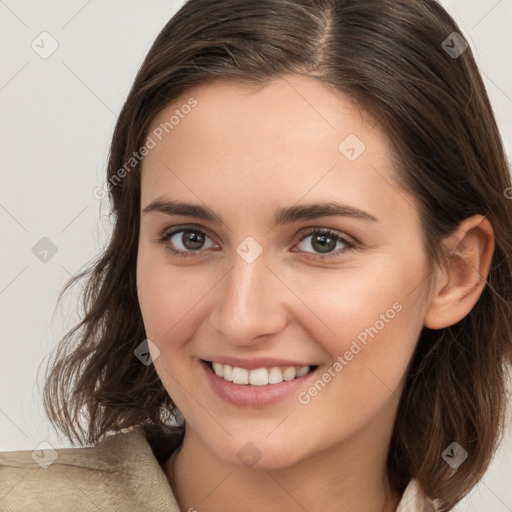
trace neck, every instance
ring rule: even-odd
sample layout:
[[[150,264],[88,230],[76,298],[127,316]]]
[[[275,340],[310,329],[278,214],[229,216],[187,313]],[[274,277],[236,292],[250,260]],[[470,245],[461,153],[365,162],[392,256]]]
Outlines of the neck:
[[[238,512],[243,502],[245,510],[276,512],[286,509],[291,512],[309,510],[320,510],[328,512],[395,512],[401,497],[390,489],[387,479],[386,462],[389,439],[380,432],[357,436],[303,459],[288,467],[275,469],[240,468],[227,463],[213,454],[192,429],[187,426],[182,448],[167,462],[166,471],[181,511]]]

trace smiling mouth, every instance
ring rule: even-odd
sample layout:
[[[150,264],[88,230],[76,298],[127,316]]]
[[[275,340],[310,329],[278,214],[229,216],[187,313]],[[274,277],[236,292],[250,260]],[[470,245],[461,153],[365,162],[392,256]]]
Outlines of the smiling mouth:
[[[293,366],[287,367],[265,367],[249,370],[244,368],[203,360],[217,376],[225,380],[239,385],[256,386],[262,386],[279,384],[285,381],[289,381],[298,379],[307,375],[318,368],[317,365],[297,367]]]

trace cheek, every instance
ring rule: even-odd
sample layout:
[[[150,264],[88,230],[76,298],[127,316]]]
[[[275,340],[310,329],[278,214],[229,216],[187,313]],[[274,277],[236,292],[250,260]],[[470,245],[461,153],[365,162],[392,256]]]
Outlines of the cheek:
[[[197,317],[201,302],[213,285],[207,274],[196,269],[192,272],[185,267],[172,266],[163,261],[165,257],[152,255],[141,247],[137,264],[137,285],[139,302],[148,338],[155,342],[161,348],[174,348],[184,342],[192,334],[190,330],[192,325],[197,325]]]
[[[326,428],[334,438],[343,424],[347,435],[378,417],[383,418],[387,417],[389,422],[394,417],[402,391],[409,363],[412,357],[421,328],[415,317],[413,310],[406,305],[394,303],[398,310],[392,309],[393,313],[388,312],[387,323],[374,315],[370,316],[365,324],[351,325],[348,330],[352,333],[336,344],[330,346],[333,361],[328,374],[321,379],[329,381],[318,395],[314,404],[315,414],[321,417],[333,416]],[[308,389],[300,398],[306,402],[317,389]],[[377,309],[376,312],[383,311],[385,316],[386,309]],[[338,404],[335,410],[332,404]]]
[[[335,402],[344,404],[353,410],[361,410],[362,404],[366,404],[368,415],[376,411],[393,393],[398,396],[398,390],[412,355],[422,328],[421,287],[415,288],[424,272],[423,261],[420,257],[416,260],[407,262],[394,259],[381,260],[373,269],[366,265],[364,269],[349,269],[334,280],[327,273],[313,280],[305,274],[295,277],[295,290],[315,315],[309,313],[307,324],[303,317],[303,325],[330,356],[332,363],[323,381],[327,381],[325,399],[317,401],[318,406]]]
[[[414,289],[414,283],[422,274],[421,263],[408,264],[389,257],[383,257],[369,265],[362,265],[358,268],[350,268],[335,271],[328,269],[322,273],[317,271],[301,272],[287,276],[287,281],[293,283],[293,291],[309,308],[307,324],[310,330],[314,330],[315,337],[327,344],[331,355],[349,349],[351,340],[359,339],[363,343],[373,334],[380,337],[386,332],[390,332],[405,327],[402,317],[411,315],[415,318],[414,311],[419,316],[418,295],[410,292]],[[298,321],[306,321],[305,316]]]

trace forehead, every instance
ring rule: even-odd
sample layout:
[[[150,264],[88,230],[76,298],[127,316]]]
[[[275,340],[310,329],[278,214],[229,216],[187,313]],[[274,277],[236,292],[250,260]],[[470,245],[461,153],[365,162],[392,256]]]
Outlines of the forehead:
[[[310,150],[320,143],[327,143],[338,152],[338,143],[351,132],[364,138],[375,126],[375,121],[344,94],[333,90],[314,78],[294,75],[277,78],[262,85],[246,84],[221,80],[193,88],[183,94],[155,116],[149,131],[160,130],[163,138],[172,133],[177,145],[179,138],[207,139],[222,138],[222,142],[239,148],[239,141],[265,144],[265,148],[274,150],[286,143],[291,144],[293,151]],[[384,134],[376,133],[377,139]],[[193,108],[188,107],[192,103],[196,103]],[[170,136],[169,144],[174,143]],[[376,140],[371,140],[374,147]]]
[[[155,141],[155,146],[143,160],[142,185],[143,205],[157,196],[166,194],[186,199],[211,203],[221,199],[225,204],[230,198],[238,203],[238,209],[255,205],[264,208],[283,203],[334,198],[357,205],[370,211],[380,206],[392,208],[398,194],[404,194],[392,177],[394,173],[390,163],[390,145],[385,134],[373,119],[341,92],[332,90],[313,78],[292,75],[281,77],[261,86],[218,81],[191,89],[183,94],[156,116],[150,127],[150,135]]]

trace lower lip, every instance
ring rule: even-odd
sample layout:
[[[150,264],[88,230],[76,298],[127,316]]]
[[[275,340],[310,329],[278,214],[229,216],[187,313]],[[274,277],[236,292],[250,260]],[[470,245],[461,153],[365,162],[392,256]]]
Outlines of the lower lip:
[[[247,385],[238,385],[224,379],[216,375],[208,363],[201,361],[201,365],[209,383],[218,396],[225,401],[239,407],[252,407],[254,408],[268,406],[277,403],[292,395],[297,395],[307,379],[309,379],[318,369],[311,371],[304,376],[277,384],[271,384],[263,386]]]

